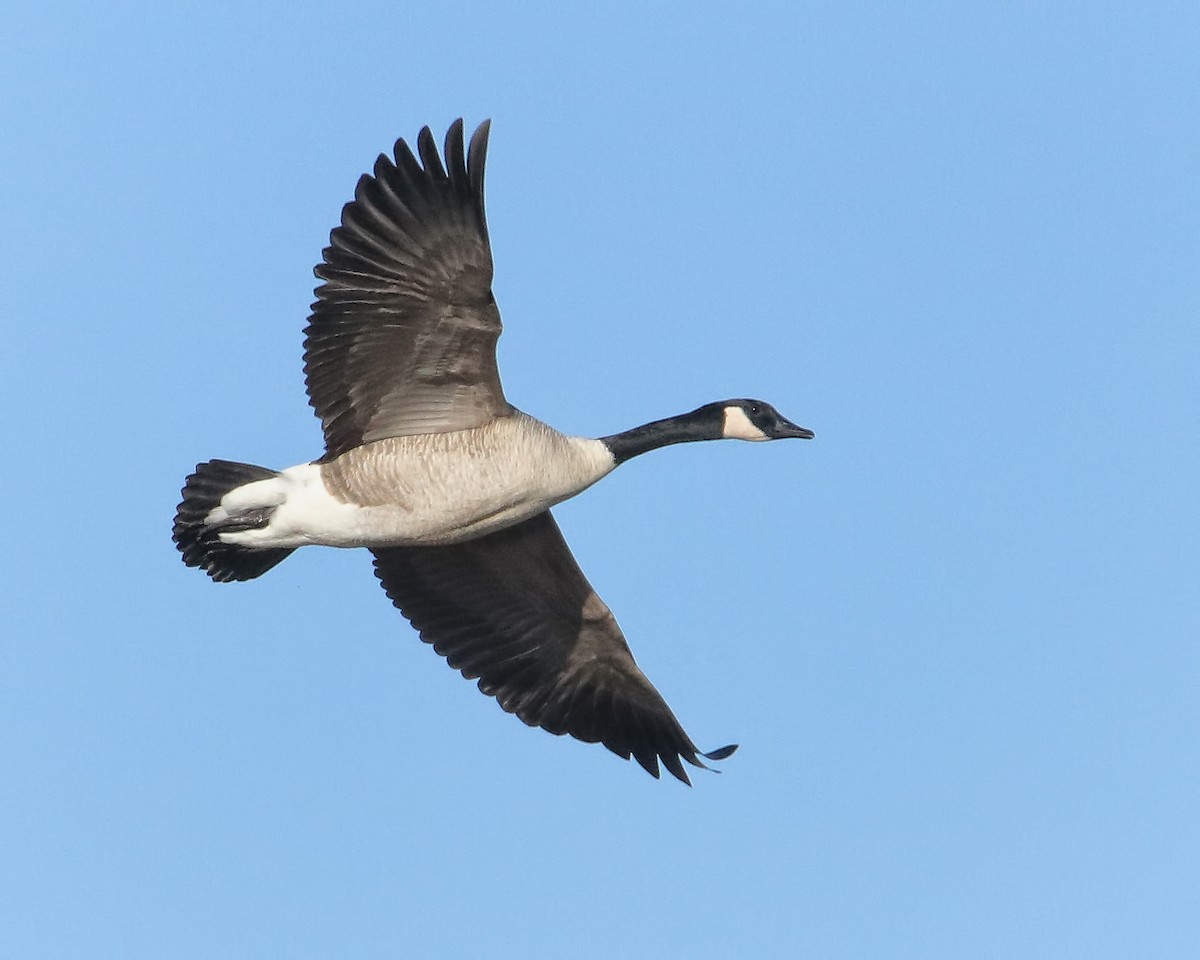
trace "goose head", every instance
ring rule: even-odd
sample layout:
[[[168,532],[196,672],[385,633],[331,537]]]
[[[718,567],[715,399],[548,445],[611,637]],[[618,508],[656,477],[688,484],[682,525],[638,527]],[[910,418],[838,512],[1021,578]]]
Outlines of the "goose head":
[[[791,438],[812,439],[815,435],[812,430],[799,426],[780,414],[774,406],[762,400],[743,398],[729,400],[709,405],[714,413],[719,411],[721,428],[720,438],[744,440],[754,442]]]

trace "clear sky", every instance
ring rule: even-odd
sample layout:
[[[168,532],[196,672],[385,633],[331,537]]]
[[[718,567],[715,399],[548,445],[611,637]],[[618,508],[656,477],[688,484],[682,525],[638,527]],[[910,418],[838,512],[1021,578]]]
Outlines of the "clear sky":
[[[0,641],[0,957],[11,958],[1195,957],[1200,954],[1200,598],[1200,390],[1200,13],[1194,3],[525,4],[90,4],[18,3],[5,14],[0,72],[0,199],[3,637]],[[487,185],[505,387],[513,403],[567,431],[599,436],[729,396],[762,396],[818,435],[812,443],[690,445],[638,459],[557,513],[579,561],[619,619],[642,666],[704,749],[737,740],[742,750],[688,790],[589,746],[525,728],[445,666],[386,601],[364,552],[305,550],[254,583],[219,586],[181,564],[168,535],[181,480],[198,460],[221,456],[283,467],[321,454],[320,427],[306,404],[299,353],[317,259],[357,177],[395,137],[494,118]]]

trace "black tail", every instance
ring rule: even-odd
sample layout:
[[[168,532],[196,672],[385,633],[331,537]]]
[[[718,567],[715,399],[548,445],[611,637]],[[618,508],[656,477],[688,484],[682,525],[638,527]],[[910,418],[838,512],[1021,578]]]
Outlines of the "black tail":
[[[226,493],[244,484],[277,476],[277,471],[248,464],[219,460],[197,464],[195,472],[188,477],[182,492],[182,502],[178,505],[173,528],[173,539],[188,566],[201,567],[215,582],[242,581],[258,577],[286,558],[293,549],[254,549],[222,542],[219,533],[260,528],[269,522],[273,507],[251,510],[212,524],[206,523],[206,518]]]

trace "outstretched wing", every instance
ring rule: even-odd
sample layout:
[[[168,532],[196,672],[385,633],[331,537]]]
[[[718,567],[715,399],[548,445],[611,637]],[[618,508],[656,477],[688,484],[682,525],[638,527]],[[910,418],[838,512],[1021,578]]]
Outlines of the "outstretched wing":
[[[690,784],[681,760],[703,767],[696,748],[661,696],[637,666],[612,614],[585,578],[548,510],[520,524],[459,545],[374,548],[376,574],[393,602],[433,648],[468,679],[478,679],[479,689],[530,725],[604,745],[627,760],[632,755],[652,776],[659,777],[659,759],[676,778]],[[715,760],[729,756],[736,747],[730,746],[700,756]]]
[[[491,292],[493,268],[484,211],[483,184],[489,122],[479,125],[465,157],[462,119],[451,125],[445,140],[445,168],[428,127],[421,130],[417,142],[420,164],[404,139],[396,142],[393,160],[381,154],[372,174],[363,175],[314,273],[326,282],[317,289],[305,341],[305,369],[310,402],[323,423],[328,460],[364,442],[394,436],[447,432],[476,426],[509,413],[496,367],[495,346],[501,331],[500,315]]]

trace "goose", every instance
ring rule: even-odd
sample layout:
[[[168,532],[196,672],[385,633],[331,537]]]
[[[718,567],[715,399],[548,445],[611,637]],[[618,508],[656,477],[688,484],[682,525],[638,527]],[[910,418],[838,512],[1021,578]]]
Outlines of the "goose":
[[[484,170],[491,121],[477,127],[465,151],[462,119],[449,127],[440,156],[429,126],[420,131],[414,152],[403,138],[362,177],[314,272],[321,281],[305,332],[304,365],[309,400],[323,426],[326,453],[317,460],[280,470],[220,459],[200,463],[186,480],[172,530],[184,563],[221,582],[257,579],[301,546],[366,547],[388,598],[447,663],[527,724],[603,746],[659,778],[659,761],[681,782],[691,785],[682,761],[698,768],[731,755],[736,744],[701,753],[635,661],[618,624],[575,561],[549,508],[578,494],[633,457],[673,444],[725,438],[754,441],[814,437],[762,400],[733,398],[597,439],[562,434],[506,402],[494,354],[502,323],[492,291],[493,263],[484,211]]]

